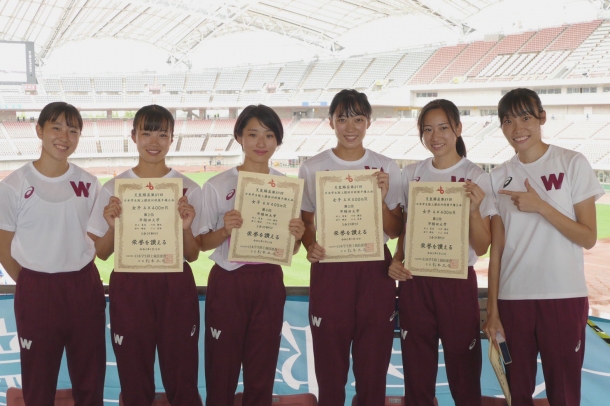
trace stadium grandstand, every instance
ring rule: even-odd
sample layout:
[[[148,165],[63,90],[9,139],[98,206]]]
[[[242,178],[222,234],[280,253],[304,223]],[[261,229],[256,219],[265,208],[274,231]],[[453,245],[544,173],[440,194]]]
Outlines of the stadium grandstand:
[[[430,156],[419,142],[415,125],[418,109],[433,98],[447,98],[455,102],[463,113],[469,158],[488,169],[510,157],[512,152],[502,138],[495,115],[497,100],[509,89],[520,86],[532,87],[540,94],[549,116],[544,135],[551,143],[574,149],[585,154],[603,182],[610,182],[610,20],[607,13],[608,2],[582,2],[595,9],[589,20],[532,28],[478,31],[475,22],[485,7],[499,6],[498,1],[460,1],[446,7],[444,13],[436,13],[420,5],[425,2],[408,1],[391,6],[375,2],[366,8],[339,1],[343,24],[325,24],[333,10],[329,2],[319,1],[318,16],[309,18],[301,31],[296,28],[298,11],[305,3],[292,0],[280,11],[256,2],[212,2],[215,6],[201,6],[195,1],[129,1],[129,14],[138,15],[142,23],[120,26],[128,11],[103,15],[100,0],[72,7],[68,1],[42,2],[36,12],[38,2],[10,0],[0,7],[2,40],[34,41],[36,54],[37,84],[0,85],[0,170],[10,171],[39,155],[33,118],[47,102],[61,100],[76,105],[86,116],[82,142],[72,159],[85,167],[109,167],[132,163],[137,155],[131,143],[129,113],[148,103],[162,104],[176,114],[177,122],[170,160],[178,165],[235,164],[241,159],[240,148],[232,139],[232,128],[240,108],[260,102],[272,106],[283,119],[286,129],[285,143],[273,157],[277,164],[294,165],[332,145],[333,132],[325,118],[334,93],[344,88],[354,88],[367,93],[375,108],[366,147],[396,159],[401,165]],[[249,29],[270,34],[282,31],[284,36],[317,52],[314,58],[258,64],[256,58],[224,66],[203,66],[194,62],[198,48],[205,48],[207,35],[228,41],[231,35],[246,23]],[[122,68],[100,72],[94,67],[76,72],[69,66],[58,68],[52,58],[71,43],[95,44],[96,39],[114,36],[152,43],[167,55],[167,63],[156,71]],[[455,44],[423,42],[409,47],[352,55],[342,52],[341,38],[362,24],[372,24],[389,13],[407,18],[418,14],[453,34]],[[78,12],[98,13],[100,21],[94,23]],[[159,23],[177,25],[172,29],[154,30]],[[203,30],[202,38],[192,39],[194,31]],[[211,22],[203,28],[196,23],[207,18]],[[252,16],[264,13],[259,22]],[[22,17],[9,17],[18,11]]]
[[[273,165],[293,176],[302,162],[337,143],[328,119],[329,106],[335,93],[349,87],[366,93],[374,109],[363,146],[394,159],[400,167],[432,156],[420,141],[416,120],[422,107],[436,98],[447,98],[459,106],[468,158],[488,171],[515,155],[501,131],[497,115],[498,100],[511,89],[528,86],[539,94],[548,117],[542,133],[547,143],[579,151],[587,158],[606,191],[610,191],[610,0],[85,0],[0,0],[0,180],[16,169],[40,156],[41,143],[36,134],[36,120],[44,105],[61,100],[77,106],[85,120],[79,146],[69,160],[105,179],[138,162],[138,152],[131,138],[133,115],[143,105],[158,104],[168,108],[176,118],[173,141],[166,163],[183,172],[214,171],[241,163],[242,149],[232,135],[237,116],[246,106],[260,103],[272,107],[282,119],[285,139],[272,158]],[[318,392],[315,375],[304,363],[312,363],[306,302],[297,310],[305,326],[292,330],[286,321],[280,361],[276,383],[284,393]],[[0,374],[0,405],[6,396],[3,388],[21,385],[18,342],[14,322],[5,323],[14,312],[0,307],[0,336],[4,337]],[[587,253],[587,273],[591,308],[610,327],[610,283],[608,279],[608,248],[603,255]],[[609,396],[607,350],[587,341],[588,356],[600,362],[588,374],[583,389],[583,405],[596,405]],[[24,58],[33,77],[23,80],[2,47],[12,43],[27,43]],[[388,370],[388,390],[403,394],[402,359]],[[105,405],[119,404],[118,378],[106,388]],[[447,383],[436,383],[440,405],[453,405]],[[490,366],[484,361],[485,394],[498,384]],[[302,250],[295,267],[309,267]],[[536,397],[545,391],[544,381],[537,380]],[[194,273],[204,275],[200,261]],[[487,283],[487,270],[477,275]],[[114,358],[107,365],[116,374]],[[598,254],[608,244],[597,244]],[[296,279],[300,287],[310,280]],[[610,203],[609,193],[601,199]]]

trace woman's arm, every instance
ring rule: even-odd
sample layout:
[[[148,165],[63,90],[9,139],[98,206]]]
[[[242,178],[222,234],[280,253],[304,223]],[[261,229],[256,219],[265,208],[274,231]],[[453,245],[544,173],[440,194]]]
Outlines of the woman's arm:
[[[403,231],[401,233],[398,238],[396,249],[390,266],[388,271],[388,275],[392,278],[399,281],[404,281],[408,279],[412,279],[411,273],[404,267],[403,263],[405,258],[404,247],[405,235],[406,231],[406,227],[403,227]],[[407,223],[406,222],[406,212],[403,212],[403,224]]]
[[[484,219],[481,215],[480,210],[481,204],[485,198],[485,194],[481,187],[475,183],[467,180],[465,183],[464,187],[470,200],[469,227],[469,242],[477,255],[480,256],[486,254],[491,242],[490,218],[486,216]]]
[[[541,215],[558,230],[561,234],[574,243],[586,249],[590,249],[596,244],[597,236],[595,198],[591,197],[574,205],[576,221],[569,218],[560,212],[547,202],[541,199],[537,193],[530,185],[526,178],[525,184],[526,192],[518,192],[501,190],[497,193],[511,196],[511,199],[519,211],[526,212],[537,213]]]
[[[389,209],[385,201],[387,195],[389,190],[389,175],[387,172],[379,171],[373,174],[377,179],[378,185],[382,192],[382,216],[384,233],[392,239],[397,238],[400,234],[403,228],[402,219],[402,210],[399,204],[393,209]]]
[[[316,238],[315,217],[315,213],[305,211],[301,211],[301,216],[303,220],[305,228],[302,238],[302,242],[307,251],[307,258],[309,262],[314,263],[325,258],[325,249],[317,243]]]
[[[20,264],[12,257],[11,252],[11,245],[15,232],[11,232],[4,230],[0,230],[0,263],[14,281],[17,281],[18,275],[22,268]]]
[[[236,210],[232,210],[225,213],[224,218],[224,226],[216,230],[200,235],[198,238],[201,251],[206,251],[214,249],[220,246],[225,240],[231,236],[231,230],[234,228],[240,228],[243,222],[240,212]]]
[[[497,346],[495,339],[496,332],[498,331],[505,337],[504,330],[500,318],[497,305],[499,292],[499,285],[501,266],[501,261],[505,243],[505,231],[503,222],[500,216],[496,215],[491,218],[491,231],[492,237],[490,259],[488,273],[488,287],[487,310],[487,319],[482,329],[486,334],[489,340]]]

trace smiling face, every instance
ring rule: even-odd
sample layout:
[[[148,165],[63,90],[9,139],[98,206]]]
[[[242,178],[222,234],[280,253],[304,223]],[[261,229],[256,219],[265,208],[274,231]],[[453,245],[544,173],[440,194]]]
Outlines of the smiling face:
[[[268,166],[268,161],[276,150],[278,143],[276,136],[270,129],[262,125],[256,117],[249,119],[241,134],[236,136],[237,142],[241,145],[245,155],[245,160],[255,164]]]
[[[173,140],[172,135],[169,130],[169,123],[158,130],[146,130],[144,123],[141,123],[137,130],[132,130],[132,139],[136,144],[140,159],[146,163],[153,164],[164,162],[165,157],[169,151],[170,146]]]
[[[62,162],[66,162],[68,157],[74,152],[78,145],[79,139],[81,132],[79,127],[74,127],[75,123],[68,124],[65,114],[61,113],[55,120],[47,120],[43,126],[37,124],[36,128],[37,136],[41,139],[42,143],[41,159],[49,159]]]
[[[508,115],[503,118],[501,126],[503,134],[517,153],[526,151],[533,147],[536,147],[542,144],[541,127],[546,121],[546,112],[542,111],[537,114],[539,118],[527,113],[520,115]]]
[[[457,138],[461,136],[462,128],[461,123],[456,126],[454,122],[453,124],[441,108],[436,108],[427,111],[423,121],[423,129],[422,140],[427,149],[431,151],[435,159],[449,157],[459,160],[460,158],[456,148]]]
[[[332,117],[330,117],[330,125],[332,129],[334,129],[337,140],[337,152],[363,149],[363,140],[370,125],[370,121],[366,116],[358,114],[349,116],[344,111],[339,111],[334,113]]]

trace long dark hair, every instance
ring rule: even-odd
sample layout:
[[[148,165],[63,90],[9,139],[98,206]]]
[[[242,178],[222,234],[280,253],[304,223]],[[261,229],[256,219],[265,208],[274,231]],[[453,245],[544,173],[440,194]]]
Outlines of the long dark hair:
[[[461,123],[459,111],[456,105],[451,101],[444,99],[436,99],[426,104],[422,109],[419,115],[417,125],[418,125],[420,140],[423,144],[424,124],[425,115],[432,110],[439,109],[444,111],[449,121],[449,124],[454,133],[457,135],[457,129]],[[467,153],[465,144],[462,137],[458,135],[456,142],[456,150],[459,156],[466,157]]]

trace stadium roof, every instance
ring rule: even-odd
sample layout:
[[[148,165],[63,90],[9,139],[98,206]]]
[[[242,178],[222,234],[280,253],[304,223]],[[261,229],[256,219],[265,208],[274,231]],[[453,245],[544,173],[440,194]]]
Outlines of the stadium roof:
[[[499,0],[3,0],[0,4],[0,41],[31,41],[35,43],[38,64],[43,64],[55,50],[66,44],[91,39],[117,39],[132,40],[152,45],[166,52],[169,64],[189,63],[189,57],[210,39],[236,33],[261,32],[278,34],[315,49],[317,54],[335,54],[343,50],[342,37],[369,24],[401,16],[424,15],[453,32],[456,37],[467,35],[477,28],[469,22],[490,9],[508,2]],[[609,6],[609,0],[587,0],[601,8]],[[557,5],[566,1],[554,0]]]

